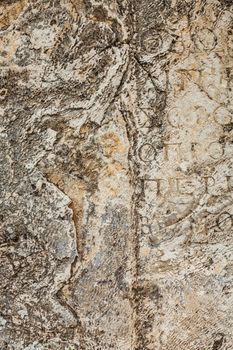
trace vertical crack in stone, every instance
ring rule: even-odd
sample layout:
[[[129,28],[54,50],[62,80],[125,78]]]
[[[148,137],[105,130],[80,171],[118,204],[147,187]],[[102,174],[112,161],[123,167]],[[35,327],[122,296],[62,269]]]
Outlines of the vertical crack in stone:
[[[78,225],[78,214],[72,199],[69,196],[69,194],[65,192],[64,188],[56,181],[56,182],[53,181],[53,177],[47,175],[46,179],[60,191],[69,198],[71,202],[68,206],[72,211],[72,219],[74,226],[74,230],[75,238],[74,236],[76,250],[76,254],[70,266],[70,274],[68,278],[64,280],[61,286],[55,295],[60,304],[66,309],[70,312],[76,321],[76,325],[74,328],[78,329],[80,336],[80,340],[81,348],[83,350],[82,345],[84,330],[79,316],[75,308],[71,306],[67,299],[64,295],[64,291],[67,287],[69,289],[75,276],[77,272],[79,263],[83,256],[83,244],[81,239],[78,233],[80,229]]]
[[[138,287],[139,283],[138,279],[139,275],[138,268],[139,270],[139,248],[138,225],[138,219],[137,204],[140,197],[140,193],[138,189],[139,184],[138,181],[138,169],[137,165],[135,161],[136,157],[135,153],[137,142],[137,131],[134,116],[132,112],[123,104],[121,112],[125,121],[128,138],[130,145],[130,149],[128,155],[128,161],[130,172],[130,183],[133,190],[131,212],[131,218],[132,226],[131,226],[133,237],[132,241],[133,257],[132,266],[133,274],[132,278],[131,295],[131,303],[133,312],[132,349],[138,349],[138,340],[139,336],[138,331],[138,319],[139,315],[138,302]]]
[[[72,217],[75,229],[75,238],[76,242],[77,256],[81,262],[83,260],[84,248],[84,244],[83,239],[81,236],[80,223],[79,212],[77,212],[74,202],[75,201],[71,201],[70,205],[69,203],[69,208],[71,209],[73,213]],[[73,270],[75,266],[73,266],[72,270]]]
[[[144,186],[140,174],[140,165],[137,160],[138,145],[139,143],[137,118],[136,111],[139,107],[137,99],[134,100],[130,110],[125,113],[123,113],[127,127],[128,137],[130,141],[131,147],[129,155],[129,160],[131,175],[131,183],[134,190],[132,201],[132,221],[134,236],[134,250],[135,264],[134,279],[132,287],[132,303],[134,311],[134,326],[133,349],[138,350],[147,349],[145,326],[143,319],[143,307],[142,305],[145,292],[144,290],[143,279],[139,276],[141,275],[140,268],[140,215],[138,211],[139,202],[144,198]],[[140,41],[140,37],[142,28],[138,27],[137,3],[133,0],[132,5],[132,12],[133,30],[135,34],[134,40],[131,44],[131,61],[134,68],[134,74],[132,74],[136,82],[136,96],[141,88],[137,83],[138,79],[138,69],[141,69],[146,77],[150,80],[156,92],[163,94],[164,100],[157,113],[163,114],[167,99],[168,91],[168,82],[167,69],[163,69],[166,76],[166,83],[164,89],[157,85],[150,71],[144,67],[138,56],[138,48],[137,46]],[[149,314],[146,323],[146,327],[151,328]],[[127,106],[122,108],[123,111],[127,110]]]

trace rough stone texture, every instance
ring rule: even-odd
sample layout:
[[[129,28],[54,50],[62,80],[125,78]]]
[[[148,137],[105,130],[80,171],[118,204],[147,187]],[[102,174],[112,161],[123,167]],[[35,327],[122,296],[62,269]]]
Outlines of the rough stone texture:
[[[1,161],[0,202],[0,350],[44,350],[48,349],[75,350],[233,350],[233,139],[233,75],[233,4],[230,0],[6,0],[1,0],[0,5],[0,157]]]

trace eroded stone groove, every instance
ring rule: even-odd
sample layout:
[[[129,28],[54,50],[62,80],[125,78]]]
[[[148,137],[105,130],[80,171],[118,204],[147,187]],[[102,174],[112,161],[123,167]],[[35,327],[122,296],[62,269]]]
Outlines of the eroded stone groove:
[[[37,0],[33,1],[3,0],[0,5],[0,156],[1,162],[0,201],[0,350],[6,350],[106,350],[229,350],[233,349],[232,291],[233,211],[232,73],[233,3],[225,0],[99,0]]]

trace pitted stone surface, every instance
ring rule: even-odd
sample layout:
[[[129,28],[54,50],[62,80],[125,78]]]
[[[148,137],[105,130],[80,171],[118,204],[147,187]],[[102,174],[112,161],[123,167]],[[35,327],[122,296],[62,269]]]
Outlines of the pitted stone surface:
[[[2,0],[0,4],[0,176],[0,350],[202,350],[233,350],[233,93],[233,2],[228,0],[11,0]]]

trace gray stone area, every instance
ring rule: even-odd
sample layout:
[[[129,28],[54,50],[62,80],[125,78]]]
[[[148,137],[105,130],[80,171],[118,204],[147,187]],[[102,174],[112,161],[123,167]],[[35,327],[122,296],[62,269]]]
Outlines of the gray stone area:
[[[0,333],[0,350],[233,350],[233,72],[233,0],[0,0]]]

